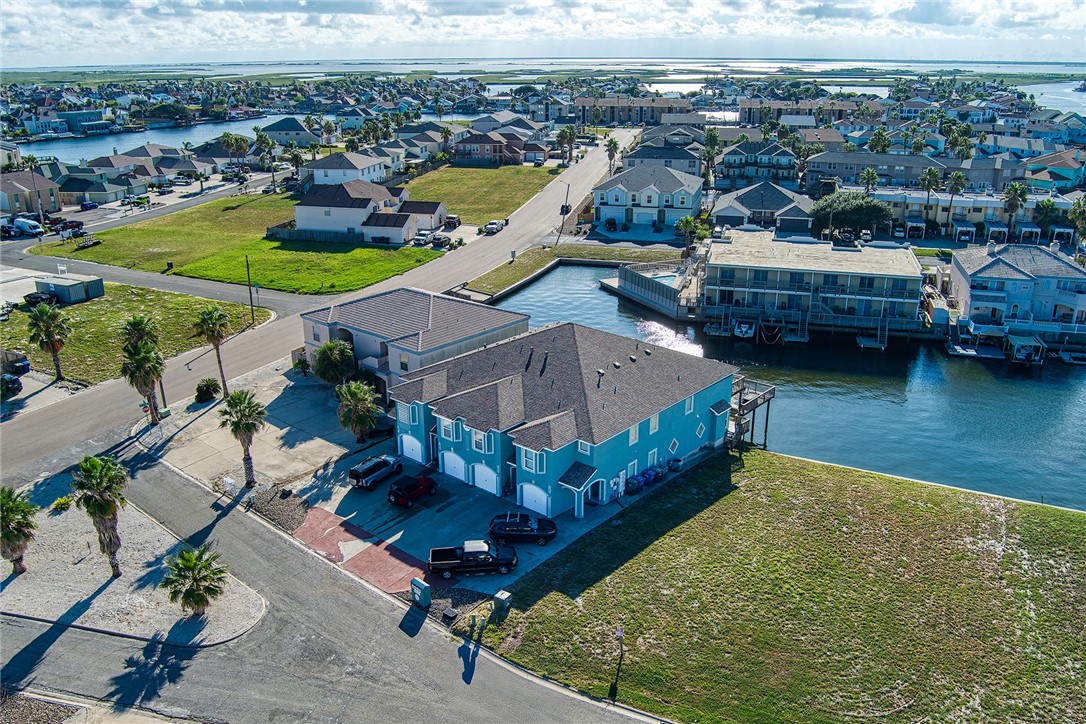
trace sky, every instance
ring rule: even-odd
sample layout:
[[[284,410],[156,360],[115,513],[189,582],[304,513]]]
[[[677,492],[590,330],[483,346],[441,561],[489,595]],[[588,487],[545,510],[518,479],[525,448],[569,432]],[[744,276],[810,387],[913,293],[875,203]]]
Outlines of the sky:
[[[199,62],[509,57],[838,58],[1086,62],[1086,0],[699,0],[4,0],[0,23],[0,68]]]

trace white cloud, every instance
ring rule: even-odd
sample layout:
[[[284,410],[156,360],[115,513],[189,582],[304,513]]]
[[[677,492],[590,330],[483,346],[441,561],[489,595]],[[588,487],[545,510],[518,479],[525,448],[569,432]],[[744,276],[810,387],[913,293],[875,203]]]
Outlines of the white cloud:
[[[623,3],[603,0],[86,0],[4,0],[2,55],[6,67],[245,60],[404,58],[420,57],[633,56],[792,57],[1083,61],[1086,56],[1086,14],[1082,0],[757,0],[724,3],[713,0],[639,0]]]

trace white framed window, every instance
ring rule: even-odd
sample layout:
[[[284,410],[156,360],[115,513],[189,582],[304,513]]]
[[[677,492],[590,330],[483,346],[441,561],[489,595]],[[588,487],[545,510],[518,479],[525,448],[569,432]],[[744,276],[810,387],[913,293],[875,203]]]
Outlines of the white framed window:
[[[409,366],[408,359],[408,355],[405,353],[400,353],[399,358],[399,362],[401,371],[407,371]]]
[[[474,451],[485,453],[491,452],[489,435],[485,432],[477,430],[472,430],[472,446]]]
[[[698,426],[696,431],[696,435],[700,438],[705,434],[706,428],[703,423]]]
[[[657,432],[659,428],[659,414],[655,412],[649,419],[649,433],[653,434]]]
[[[584,441],[578,441],[578,451],[583,454],[590,454],[591,450],[591,445]]]
[[[647,459],[647,467],[654,467],[657,463],[657,449],[653,449],[649,451]]]
[[[675,454],[679,446],[677,439],[673,439],[668,449],[671,454]]]
[[[627,466],[626,471],[627,477],[631,477],[637,474],[638,465],[636,460],[630,462]]]
[[[321,341],[320,328],[313,324],[312,329],[312,339],[317,342]]]
[[[543,452],[537,452],[526,449],[522,449],[522,465],[525,470],[529,472],[541,473],[545,473],[545,458]]]
[[[694,398],[695,397],[691,396],[685,399],[685,414],[689,414],[693,412],[694,408]]]
[[[415,425],[419,424],[419,411],[417,407],[413,404],[408,406],[409,412],[409,418],[410,424]]]
[[[440,433],[442,438],[451,441],[459,441],[461,438],[461,430],[459,425],[454,421],[450,420],[440,419]]]
[[[633,445],[637,443],[639,438],[639,425],[635,423],[629,430],[629,444]]]

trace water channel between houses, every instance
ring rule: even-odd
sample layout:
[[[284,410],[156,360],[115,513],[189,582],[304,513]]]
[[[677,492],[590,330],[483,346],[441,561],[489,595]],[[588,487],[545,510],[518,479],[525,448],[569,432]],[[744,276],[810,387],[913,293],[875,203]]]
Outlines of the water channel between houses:
[[[981,361],[950,358],[939,345],[894,339],[886,352],[858,349],[854,335],[815,337],[809,344],[765,345],[704,336],[700,324],[692,328],[654,316],[651,312],[599,289],[598,280],[616,274],[613,268],[562,266],[497,305],[531,315],[533,327],[561,321],[571,321],[738,365],[744,374],[779,386],[769,414],[768,447],[778,452],[991,493],[1086,510],[1086,367],[1072,367],[1050,357],[1040,369],[1025,370],[1001,361]],[[756,420],[756,438],[761,441],[764,417]]]

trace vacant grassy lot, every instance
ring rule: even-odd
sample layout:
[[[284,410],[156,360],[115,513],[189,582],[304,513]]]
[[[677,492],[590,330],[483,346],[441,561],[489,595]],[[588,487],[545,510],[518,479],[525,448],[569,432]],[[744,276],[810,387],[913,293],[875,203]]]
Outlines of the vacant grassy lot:
[[[514,261],[504,263],[473,280],[466,286],[470,289],[488,294],[495,294],[524,279],[558,258],[568,258],[631,262],[650,262],[680,259],[680,251],[674,251],[612,247],[593,245],[562,244],[546,249],[536,247],[518,255]]]
[[[480,225],[494,219],[505,219],[555,178],[555,169],[524,166],[506,166],[498,168],[480,168],[446,166],[423,175],[406,184],[412,200],[443,201],[451,214],[459,214],[465,223]]]
[[[174,274],[232,283],[246,284],[245,256],[249,255],[253,282],[265,288],[298,293],[344,292],[359,289],[408,270],[441,255],[431,249],[362,247],[347,244],[271,241],[264,239],[266,228],[292,218],[295,199],[288,195],[262,194],[222,199],[161,217],[94,234],[103,241],[101,245],[77,252],[74,242],[54,242],[36,247],[33,252],[158,272],[165,271],[167,261],[174,262]]]
[[[192,323],[200,309],[211,303],[217,304],[230,318],[232,332],[240,331],[250,324],[250,313],[247,306],[233,303],[209,300],[186,295],[115,284],[106,283],[104,297],[63,308],[64,313],[72,320],[73,334],[61,354],[61,363],[66,377],[93,383],[119,377],[122,358],[118,332],[126,319],[137,314],[151,316],[158,321],[160,336],[160,350],[166,359],[204,344],[192,336]],[[0,326],[0,347],[11,350],[18,349],[27,353],[33,368],[53,373],[52,357],[28,342],[26,305],[20,305],[11,315],[10,320]],[[269,319],[270,313],[265,309],[256,309],[257,324]]]
[[[661,715],[689,722],[758,721],[1083,721],[1086,717],[1086,628],[1086,515],[936,487],[757,452],[709,463],[636,503],[523,578],[513,589],[514,611],[503,624],[487,628],[484,641],[518,663],[600,697],[610,696]],[[625,626],[625,651],[615,685],[619,654],[614,627]]]

